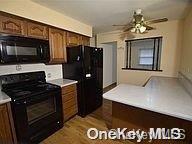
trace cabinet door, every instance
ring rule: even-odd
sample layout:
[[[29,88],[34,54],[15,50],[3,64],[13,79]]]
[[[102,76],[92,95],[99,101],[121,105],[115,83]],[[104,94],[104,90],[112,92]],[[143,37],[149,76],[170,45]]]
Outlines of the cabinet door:
[[[85,36],[81,36],[81,39],[82,45],[86,46],[90,46],[90,38]]]
[[[50,46],[51,58],[51,62],[54,63],[61,63],[66,62],[66,49],[65,38],[66,32],[58,29],[52,28],[50,28],[49,31],[49,36]]]
[[[12,136],[10,123],[8,113],[6,104],[2,105],[0,105],[0,143],[3,144],[12,144],[13,142]]]
[[[25,21],[23,20],[11,17],[7,17],[7,16],[0,15],[0,32],[10,34],[22,35],[26,35],[25,25]]]
[[[82,44],[80,42],[80,35],[70,32],[67,32],[67,46],[74,46]]]
[[[48,27],[44,25],[39,24],[30,22],[28,22],[27,25],[27,36],[37,38],[44,39],[48,39]]]

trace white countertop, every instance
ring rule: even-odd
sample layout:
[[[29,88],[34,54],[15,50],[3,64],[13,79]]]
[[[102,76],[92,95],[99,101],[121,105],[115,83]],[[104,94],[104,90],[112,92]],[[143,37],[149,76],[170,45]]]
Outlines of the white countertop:
[[[0,90],[0,104],[3,104],[11,101],[11,98],[5,94],[5,93]]]
[[[126,84],[121,84],[116,87],[103,95],[104,98],[113,101],[128,105],[134,106],[140,108],[168,115],[187,120],[192,121],[192,96],[188,93],[187,92],[184,87],[180,84],[179,79],[175,78],[163,77],[151,77],[151,78],[148,82],[145,87],[137,86]]]
[[[77,83],[77,81],[68,79],[64,79],[60,78],[62,79],[57,79],[49,81],[47,82],[50,83],[60,86],[61,87],[62,87],[66,86]]]

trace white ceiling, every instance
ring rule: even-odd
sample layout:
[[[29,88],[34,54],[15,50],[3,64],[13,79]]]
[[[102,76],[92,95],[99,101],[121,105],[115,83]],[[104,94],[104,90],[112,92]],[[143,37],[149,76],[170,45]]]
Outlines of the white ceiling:
[[[188,6],[192,7],[192,0],[31,0],[46,7],[47,7],[57,11],[82,22],[90,25],[94,27],[94,33],[105,32],[113,30],[116,30],[117,28],[112,27],[112,24],[126,24],[132,19],[133,11],[139,8],[143,9],[144,16],[148,19],[167,17],[169,20],[180,19],[184,17],[189,9],[188,10]]]

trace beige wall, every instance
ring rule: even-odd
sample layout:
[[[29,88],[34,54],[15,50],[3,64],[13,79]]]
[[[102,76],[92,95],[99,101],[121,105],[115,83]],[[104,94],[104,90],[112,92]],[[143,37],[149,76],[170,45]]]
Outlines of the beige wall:
[[[125,64],[125,44],[124,40],[120,39],[120,33],[117,31],[110,32],[108,33],[104,33],[98,34],[98,47],[102,43],[117,41],[117,79],[118,83],[128,83],[138,85],[143,85],[151,75],[160,75],[165,76],[176,77],[178,73],[179,68],[180,58],[182,38],[182,25],[183,25],[182,21],[180,21],[174,20],[176,21],[171,21],[154,25],[152,26],[156,27],[156,30],[151,31],[146,34],[140,35],[135,35],[137,39],[138,38],[152,37],[161,36],[163,37],[162,48],[161,65],[161,69],[164,71],[162,72],[138,71],[132,70],[122,70]]]
[[[88,25],[71,18],[64,15],[55,11],[40,5],[36,3],[29,0],[1,0],[0,9],[2,11],[17,15],[23,17],[27,18],[44,23],[55,26],[61,28],[71,31],[75,32],[85,35],[92,37],[92,26],[90,26]]]
[[[181,60],[181,64],[180,68],[183,73],[189,78],[192,80],[192,8],[190,12],[187,16],[184,21],[184,27],[183,38],[182,53]]]

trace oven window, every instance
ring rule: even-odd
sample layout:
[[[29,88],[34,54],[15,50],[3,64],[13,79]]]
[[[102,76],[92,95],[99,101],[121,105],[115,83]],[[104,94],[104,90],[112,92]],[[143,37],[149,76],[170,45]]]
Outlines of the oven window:
[[[56,98],[52,97],[48,99],[38,103],[36,103],[32,105],[27,106],[27,111],[28,123],[30,124],[36,121],[49,115],[56,112],[55,99]]]
[[[36,56],[37,54],[37,48],[33,47],[29,47],[15,46],[6,46],[7,54],[8,55],[18,55],[25,56],[23,55],[30,56]]]

